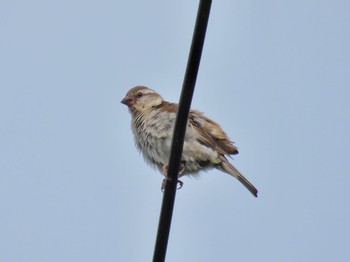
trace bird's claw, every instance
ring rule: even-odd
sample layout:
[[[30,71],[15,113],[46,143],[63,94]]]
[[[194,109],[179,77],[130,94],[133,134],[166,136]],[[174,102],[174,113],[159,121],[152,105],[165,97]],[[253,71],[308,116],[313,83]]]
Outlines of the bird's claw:
[[[164,192],[167,181],[171,179],[168,178],[164,178],[161,185],[161,191]],[[180,180],[177,181],[178,185],[177,190],[181,189],[183,186],[183,182]]]
[[[168,176],[168,166],[167,164],[162,167],[163,174],[165,178],[163,179],[161,187],[161,191],[164,192],[167,180],[171,180]],[[181,170],[179,172],[179,176],[180,178],[183,174],[185,170],[185,167],[182,163],[180,166]],[[181,189],[183,186],[183,182],[181,180],[177,180],[178,185],[177,190]]]

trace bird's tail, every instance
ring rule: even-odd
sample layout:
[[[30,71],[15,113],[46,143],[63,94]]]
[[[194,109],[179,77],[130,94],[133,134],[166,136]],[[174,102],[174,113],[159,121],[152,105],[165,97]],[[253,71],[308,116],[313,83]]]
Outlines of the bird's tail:
[[[234,166],[225,159],[226,160],[222,161],[219,167],[219,169],[220,169],[226,173],[227,173],[233,176],[241,182],[256,198],[257,196],[258,190],[237,170]]]

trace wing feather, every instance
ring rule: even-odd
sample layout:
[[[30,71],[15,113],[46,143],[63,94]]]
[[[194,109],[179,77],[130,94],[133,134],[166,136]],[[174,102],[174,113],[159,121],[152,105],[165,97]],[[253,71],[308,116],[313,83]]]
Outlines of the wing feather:
[[[207,117],[202,113],[196,110],[191,110],[189,116],[189,124],[193,126],[198,132],[199,136],[198,141],[203,144],[208,146],[219,152],[220,154],[225,155],[231,155],[238,154],[238,149],[228,137],[227,135],[217,123]]]

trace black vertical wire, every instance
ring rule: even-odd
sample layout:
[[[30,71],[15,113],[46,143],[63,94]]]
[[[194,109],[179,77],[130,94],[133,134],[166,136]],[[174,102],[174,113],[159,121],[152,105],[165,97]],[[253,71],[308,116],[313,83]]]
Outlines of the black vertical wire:
[[[168,169],[168,179],[164,191],[155,247],[153,258],[153,262],[161,262],[165,261],[167,248],[176,193],[178,176],[183,146],[184,139],[189,112],[193,95],[202,53],[205,37],[210,11],[212,0],[200,0],[192,41],[189,55],[179,103],[175,125],[171,151]]]

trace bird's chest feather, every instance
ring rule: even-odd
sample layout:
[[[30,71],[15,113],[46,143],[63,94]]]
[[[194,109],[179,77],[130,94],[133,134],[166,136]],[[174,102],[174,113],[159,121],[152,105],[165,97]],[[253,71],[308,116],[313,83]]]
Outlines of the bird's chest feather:
[[[163,112],[157,112],[153,111],[146,115],[145,114],[134,117],[132,125],[132,129],[134,134],[135,142],[137,147],[141,152],[147,161],[152,164],[163,165],[167,163],[169,159],[170,155],[171,142],[173,131],[175,119],[176,115]]]

